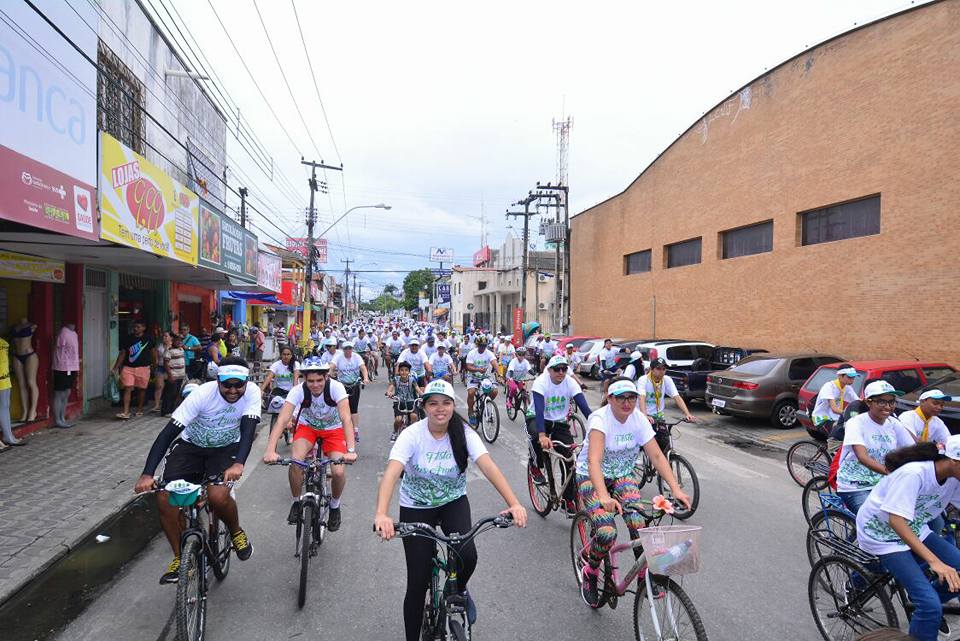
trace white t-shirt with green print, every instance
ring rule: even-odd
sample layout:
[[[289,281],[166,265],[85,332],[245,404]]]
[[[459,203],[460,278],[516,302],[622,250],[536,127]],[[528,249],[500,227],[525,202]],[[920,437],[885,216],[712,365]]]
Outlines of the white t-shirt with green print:
[[[898,448],[913,445],[914,441],[904,426],[893,416],[888,417],[882,425],[876,423],[868,413],[861,413],[845,423],[845,433],[837,477],[837,489],[841,492],[849,492],[873,488],[885,476],[871,470],[860,462],[853,449],[853,445],[860,445],[865,447],[870,457],[882,464],[888,452]]]
[[[561,383],[556,385],[551,381],[549,370],[539,375],[534,381],[531,387],[532,392],[541,394],[544,399],[544,419],[550,421],[566,421],[571,400],[578,394],[582,392],[580,385],[570,376],[565,376]]]
[[[655,434],[648,418],[635,409],[622,424],[614,415],[611,406],[608,405],[591,413],[587,421],[587,434],[577,459],[576,470],[578,475],[587,476],[589,472],[588,464],[589,456],[589,440],[590,432],[596,430],[605,435],[603,456],[601,460],[601,469],[605,479],[617,479],[632,474],[642,447],[653,438]]]

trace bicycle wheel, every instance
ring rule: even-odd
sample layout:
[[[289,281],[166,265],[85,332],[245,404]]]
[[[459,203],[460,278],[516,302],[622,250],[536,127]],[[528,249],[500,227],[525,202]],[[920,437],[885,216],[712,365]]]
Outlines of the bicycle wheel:
[[[815,441],[805,439],[794,444],[788,449],[786,460],[789,474],[798,485],[802,487],[809,481],[813,474],[808,466],[813,463],[823,463],[829,467],[829,461],[825,446]]]
[[[569,428],[575,445],[582,445],[586,435],[586,431],[583,419],[577,414],[570,415],[569,424]]]
[[[211,520],[210,525],[209,539],[211,550],[211,566],[214,574],[218,581],[224,580],[229,572],[231,556],[232,544],[230,533],[226,525],[214,516]]]
[[[510,421],[515,421],[518,414],[518,409],[517,405],[519,401],[517,398],[512,398],[510,405],[506,409],[507,415]]]
[[[298,606],[301,610],[305,603],[312,533],[313,513],[314,507],[308,502],[303,502],[301,509],[300,517],[302,525],[299,544],[300,567],[300,571],[298,595]]]
[[[590,542],[592,538],[592,526],[586,512],[581,511],[575,516],[571,525],[570,545],[571,559],[578,587],[580,586],[582,569],[584,564],[583,550]],[[612,573],[609,562],[609,557],[605,557],[599,568],[600,574],[598,581],[598,604],[595,609],[602,608],[613,594],[611,589],[612,583]]]
[[[834,509],[820,510],[812,515],[806,539],[806,546],[809,563],[812,567],[821,557],[833,554],[833,549],[821,543],[813,533],[814,530],[822,531],[827,530],[834,536],[855,544],[857,539],[856,520],[851,514]]]
[[[832,492],[825,476],[813,476],[805,485],[802,494],[802,508],[805,519],[809,527],[812,516],[818,512],[822,512],[823,508],[820,498],[820,494],[825,491]]]
[[[681,502],[672,499],[669,486],[663,479],[657,476],[658,488],[661,494],[670,499],[674,506],[675,511],[673,515],[676,519],[684,520],[693,515],[699,505],[699,480],[691,464],[682,456],[671,451],[668,458],[671,469],[681,489],[687,493],[691,501],[691,506],[688,510]]]
[[[484,439],[490,444],[494,443],[499,435],[500,425],[499,409],[493,400],[487,399],[484,405],[482,415],[480,419],[481,423],[481,433]]]
[[[898,628],[899,624],[895,609],[884,584],[873,580],[870,572],[857,563],[839,556],[828,556],[821,559],[813,566],[808,582],[808,592],[810,607],[818,629],[826,641],[853,641],[868,631],[886,627]],[[855,589],[857,584],[867,584],[863,589]]]
[[[544,482],[537,484],[532,474],[528,462],[527,473],[528,489],[532,507],[535,512],[542,517],[546,517],[550,512],[552,508],[551,495],[550,490],[552,482],[549,476],[550,470],[545,471],[544,476],[546,477]]]
[[[448,615],[448,627],[452,641],[467,641],[467,637],[465,629],[465,623],[458,618]]]
[[[186,540],[181,553],[181,564],[178,576],[176,604],[176,641],[199,641],[204,636],[206,617],[206,605],[204,583],[204,575],[201,556],[203,552],[200,540],[197,536],[191,536]]]
[[[655,576],[652,580],[656,589],[663,592],[662,596],[657,592],[653,601],[649,601],[644,580],[638,582],[633,611],[634,632],[637,641],[645,641],[657,639],[669,639],[673,641],[707,641],[707,635],[701,619],[690,598],[674,580],[664,576]]]

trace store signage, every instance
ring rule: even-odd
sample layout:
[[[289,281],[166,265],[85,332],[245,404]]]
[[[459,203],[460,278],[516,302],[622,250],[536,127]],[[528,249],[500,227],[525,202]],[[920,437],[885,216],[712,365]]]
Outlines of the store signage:
[[[58,233],[94,240],[99,239],[99,227],[95,217],[96,153],[97,145],[96,120],[97,70],[71,44],[94,59],[97,55],[98,14],[94,5],[74,6],[54,0],[36,0],[39,13],[23,2],[4,3],[5,19],[0,22],[0,120],[3,124],[0,151],[0,217]],[[61,35],[44,20],[44,16],[67,36]]]
[[[0,251],[0,278],[7,278],[55,283],[65,283],[65,262],[52,260],[5,251]]]
[[[240,279],[255,282],[258,274],[250,276],[246,258],[248,232],[236,222],[205,201],[201,199],[199,204],[200,218],[200,240],[198,264],[230,275]],[[253,257],[256,262],[256,244],[253,248]]]
[[[450,283],[446,282],[436,283],[436,296],[438,303],[438,307],[450,307]]]
[[[307,258],[307,249],[308,239],[304,237],[293,238],[289,237],[286,240],[286,246],[287,250],[298,254],[303,258]],[[328,261],[328,250],[327,241],[324,237],[319,239],[314,239],[315,255],[315,262],[319,264],[326,264]]]
[[[512,342],[517,348],[523,344],[523,332],[522,328],[523,322],[524,312],[522,308],[516,307],[513,311],[513,337]]]
[[[487,263],[491,260],[491,250],[489,246],[485,246],[473,254],[473,264],[475,267],[483,265]]]
[[[103,239],[194,265],[198,264],[199,226],[199,199],[197,195],[163,172],[145,158],[133,151],[105,132],[101,132],[101,168],[100,179],[101,235]]]
[[[282,279],[282,261],[280,257],[266,252],[258,252],[258,273],[257,284],[261,287],[274,292],[278,292],[282,291],[281,285]]]
[[[452,270],[444,268],[445,269],[434,268],[429,269],[433,275],[438,278],[444,277],[448,277],[452,275]]]
[[[431,247],[429,260],[433,262],[453,262],[454,258],[454,248]]]

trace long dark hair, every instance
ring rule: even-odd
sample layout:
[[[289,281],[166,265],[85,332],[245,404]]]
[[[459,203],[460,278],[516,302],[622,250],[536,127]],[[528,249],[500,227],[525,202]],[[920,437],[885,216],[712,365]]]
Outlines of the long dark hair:
[[[465,420],[459,413],[453,411],[448,426],[448,434],[450,439],[451,447],[454,457],[461,474],[466,471],[468,460],[468,452],[466,443]]]
[[[291,357],[289,364],[286,365],[288,371],[292,373],[296,369],[298,361],[296,356],[296,352],[289,346],[285,345],[280,350],[280,361],[282,365],[282,356],[284,351],[290,351]]]
[[[934,442],[922,442],[914,445],[900,448],[892,451],[887,454],[884,460],[885,467],[891,472],[908,463],[914,462],[935,461],[941,460],[946,457],[939,452],[938,444]]]

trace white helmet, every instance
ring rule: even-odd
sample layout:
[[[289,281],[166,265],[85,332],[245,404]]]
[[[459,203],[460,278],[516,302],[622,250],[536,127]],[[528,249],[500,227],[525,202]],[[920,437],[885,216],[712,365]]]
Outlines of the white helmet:
[[[481,390],[484,392],[489,392],[493,390],[494,386],[493,382],[488,378],[484,378],[480,384]]]

